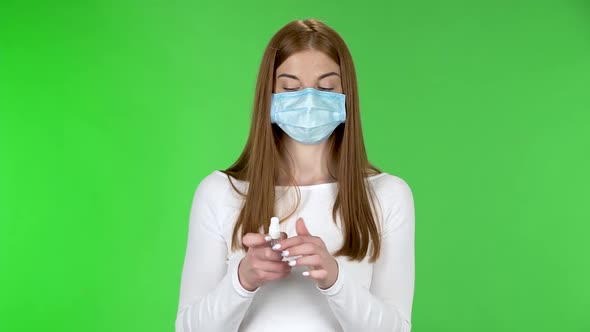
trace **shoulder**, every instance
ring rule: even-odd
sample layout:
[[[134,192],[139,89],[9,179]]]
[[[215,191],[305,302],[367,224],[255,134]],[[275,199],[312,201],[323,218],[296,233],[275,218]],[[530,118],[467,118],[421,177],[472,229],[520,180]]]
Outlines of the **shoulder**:
[[[376,195],[386,201],[405,201],[413,199],[412,191],[409,184],[403,179],[401,177],[384,172],[380,173],[380,174],[369,177],[369,181]]]
[[[194,198],[206,202],[212,205],[226,200],[233,190],[232,184],[228,175],[220,171],[215,170],[201,180],[196,189]],[[235,186],[239,188],[241,187],[241,181],[232,179]]]
[[[218,170],[215,170],[201,180],[197,188],[203,190],[212,191],[216,191],[220,189],[224,189],[225,187],[229,186],[229,181],[228,176],[224,173]]]
[[[412,191],[408,182],[398,176],[386,173],[382,173],[370,179],[374,193],[382,210],[384,221],[384,234],[389,234],[404,224],[412,228],[415,222],[414,200]]]

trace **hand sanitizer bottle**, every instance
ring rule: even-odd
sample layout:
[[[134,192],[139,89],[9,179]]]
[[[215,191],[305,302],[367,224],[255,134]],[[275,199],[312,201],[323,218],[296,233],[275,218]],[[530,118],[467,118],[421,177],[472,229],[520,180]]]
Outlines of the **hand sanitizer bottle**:
[[[277,243],[280,238],[280,233],[279,218],[275,217],[271,217],[271,223],[269,229],[269,235],[271,238],[271,247],[272,247]]]

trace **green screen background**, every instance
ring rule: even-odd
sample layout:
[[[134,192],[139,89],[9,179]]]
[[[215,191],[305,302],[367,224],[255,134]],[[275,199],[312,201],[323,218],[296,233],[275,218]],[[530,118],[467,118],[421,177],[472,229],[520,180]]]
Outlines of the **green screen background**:
[[[238,157],[247,137],[256,76],[263,50],[273,34],[290,20],[311,17],[324,21],[339,32],[349,45],[357,67],[364,133],[370,160],[383,170],[405,179],[413,190],[416,213],[416,285],[413,312],[413,331],[589,331],[590,267],[588,260],[590,157],[590,4],[586,1],[527,1],[317,2],[131,1],[84,1],[24,2],[3,0],[0,6],[0,325],[1,331],[173,331],[192,195],[199,181],[216,169],[225,169]]]

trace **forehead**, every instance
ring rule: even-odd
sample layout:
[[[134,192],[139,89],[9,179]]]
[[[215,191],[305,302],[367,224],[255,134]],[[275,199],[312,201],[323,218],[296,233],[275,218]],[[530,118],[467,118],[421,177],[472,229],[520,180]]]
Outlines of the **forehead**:
[[[295,53],[288,57],[277,69],[275,74],[279,75],[283,73],[287,73],[299,76],[306,76],[321,75],[327,72],[333,71],[339,73],[339,65],[324,53],[317,50],[307,50]]]

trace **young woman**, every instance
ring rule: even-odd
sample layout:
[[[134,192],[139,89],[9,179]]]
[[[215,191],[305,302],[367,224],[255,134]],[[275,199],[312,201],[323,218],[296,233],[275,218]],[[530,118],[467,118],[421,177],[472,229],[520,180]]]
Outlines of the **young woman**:
[[[317,20],[298,20],[288,24],[275,34],[265,51],[258,76],[251,128],[246,146],[237,161],[225,171],[214,171],[200,183],[195,193],[191,210],[187,248],[182,276],[176,331],[361,331],[410,331],[415,272],[414,253],[415,218],[413,196],[408,184],[399,177],[380,171],[368,162],[361,129],[356,75],[351,55],[345,43],[335,31]],[[282,236],[276,243],[266,234],[273,216],[279,217]]]

